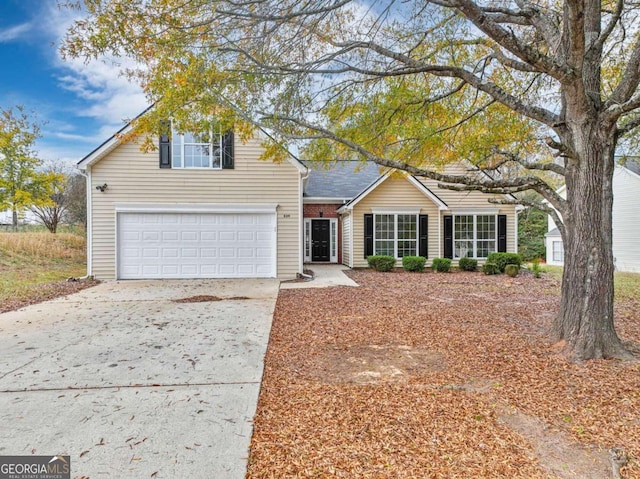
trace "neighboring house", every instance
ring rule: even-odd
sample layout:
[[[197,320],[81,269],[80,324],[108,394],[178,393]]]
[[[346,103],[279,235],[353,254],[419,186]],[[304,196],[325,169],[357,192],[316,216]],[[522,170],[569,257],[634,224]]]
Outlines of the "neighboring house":
[[[158,151],[144,153],[135,142],[121,142],[116,134],[78,163],[88,178],[88,274],[104,279],[274,277],[286,279],[303,272],[303,263],[341,263],[351,267],[367,267],[366,256],[370,254],[392,254],[401,261],[403,255],[424,255],[430,260],[437,256],[457,259],[465,255],[483,259],[492,251],[517,251],[517,220],[514,206],[493,205],[487,201],[490,196],[475,192],[460,192],[438,189],[435,181],[415,178],[400,172],[383,172],[375,164],[346,161],[337,162],[323,169],[313,162],[304,164],[292,157],[281,163],[258,160],[263,150],[258,137],[244,143],[230,133],[212,139],[177,134],[161,137]],[[460,171],[462,165],[449,168]]]
[[[633,272],[640,272],[640,251],[637,246],[640,235],[640,163],[632,160],[627,160],[622,164],[617,165],[613,177],[613,188],[614,198],[613,203],[612,248],[616,269],[620,271]],[[561,235],[553,220],[549,216],[548,221],[548,232],[545,237],[547,256],[547,264],[564,265],[564,250]],[[557,191],[564,198],[567,193],[564,186]]]
[[[22,225],[27,224],[31,225],[40,223],[37,217],[31,210],[27,209],[18,215],[18,222]],[[4,211],[0,211],[0,225],[13,225],[13,212],[10,210],[6,210]]]

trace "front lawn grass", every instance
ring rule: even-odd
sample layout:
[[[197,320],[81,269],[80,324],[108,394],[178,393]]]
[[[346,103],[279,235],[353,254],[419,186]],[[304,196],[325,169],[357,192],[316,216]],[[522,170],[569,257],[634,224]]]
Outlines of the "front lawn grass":
[[[79,277],[86,274],[86,241],[83,236],[71,233],[52,234],[47,232],[1,232],[0,237],[0,312],[47,299],[79,289],[77,285],[62,285],[68,277]]]
[[[614,274],[614,281],[615,295],[616,299],[625,300],[640,300],[640,273],[629,273],[616,271]],[[541,265],[545,276],[558,280],[562,279],[563,268],[561,266],[545,265]]]

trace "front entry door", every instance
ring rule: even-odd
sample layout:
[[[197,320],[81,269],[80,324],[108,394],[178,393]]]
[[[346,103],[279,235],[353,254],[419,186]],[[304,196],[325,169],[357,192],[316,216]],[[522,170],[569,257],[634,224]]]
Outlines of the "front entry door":
[[[311,260],[321,262],[325,261],[330,262],[330,220],[326,219],[317,220],[313,219],[312,222],[312,236],[311,234],[312,245]]]

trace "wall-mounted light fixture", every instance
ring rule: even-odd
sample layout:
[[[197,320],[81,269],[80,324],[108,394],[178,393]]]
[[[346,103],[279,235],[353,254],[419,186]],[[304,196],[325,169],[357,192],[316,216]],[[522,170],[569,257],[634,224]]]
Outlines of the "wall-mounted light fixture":
[[[319,210],[319,217],[322,218],[323,218],[323,210]]]
[[[103,185],[100,185],[96,186],[96,190],[100,191],[101,192],[105,192],[106,189],[107,191],[108,186],[105,182]]]

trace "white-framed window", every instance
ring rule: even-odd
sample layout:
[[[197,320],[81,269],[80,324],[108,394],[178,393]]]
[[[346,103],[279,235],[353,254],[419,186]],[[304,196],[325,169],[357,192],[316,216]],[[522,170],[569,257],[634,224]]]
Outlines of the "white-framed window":
[[[563,242],[561,241],[552,241],[552,258],[554,262],[564,263],[564,253]]]
[[[222,169],[222,136],[218,134],[195,135],[190,133],[179,134],[176,130],[172,128],[172,168],[176,168],[195,169],[199,168],[212,169]]]
[[[304,220],[304,239],[305,253],[304,257],[306,262],[311,260],[311,220]]]
[[[456,215],[454,218],[454,258],[458,259],[463,257],[480,258],[486,258],[489,254],[497,251],[497,220],[496,215]]]
[[[418,215],[414,214],[394,214],[387,213],[383,214],[374,214],[374,255],[388,255],[397,258],[401,258],[405,256],[416,256],[418,253]]]
[[[331,231],[330,254],[332,262],[337,262],[337,247],[338,237],[337,232],[338,228],[337,219],[330,222]]]

